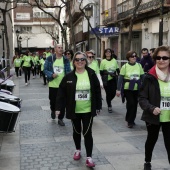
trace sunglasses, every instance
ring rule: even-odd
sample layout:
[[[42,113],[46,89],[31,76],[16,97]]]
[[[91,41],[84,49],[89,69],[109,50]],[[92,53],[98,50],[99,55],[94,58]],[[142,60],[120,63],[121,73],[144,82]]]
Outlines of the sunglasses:
[[[76,58],[73,60],[77,62],[81,61],[85,61],[85,58]]]
[[[66,55],[70,55],[70,53],[66,53]]]
[[[161,56],[163,57],[159,56],[156,56],[155,59],[158,60],[162,60],[160,59],[165,60],[166,60],[170,59],[170,57],[166,56]]]
[[[130,56],[130,58],[135,58],[136,56],[137,55],[134,55]]]
[[[90,57],[90,59],[95,57],[93,56],[88,56],[89,59]]]

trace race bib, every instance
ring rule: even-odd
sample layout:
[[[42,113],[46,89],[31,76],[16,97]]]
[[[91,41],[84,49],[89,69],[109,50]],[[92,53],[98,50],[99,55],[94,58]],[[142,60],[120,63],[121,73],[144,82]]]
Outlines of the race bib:
[[[76,101],[79,100],[85,100],[83,101],[87,100],[90,100],[90,94],[89,90],[77,90],[75,95],[75,99]]]
[[[116,71],[114,69],[110,68],[109,68],[106,70],[110,73],[114,73]]]
[[[160,108],[162,110],[170,110],[170,98],[166,97],[161,97]]]
[[[134,80],[139,80],[139,75],[135,74],[131,75],[130,76],[130,80],[136,79]]]
[[[63,67],[59,66],[54,66],[53,69],[54,69],[54,73],[59,74],[63,73]]]

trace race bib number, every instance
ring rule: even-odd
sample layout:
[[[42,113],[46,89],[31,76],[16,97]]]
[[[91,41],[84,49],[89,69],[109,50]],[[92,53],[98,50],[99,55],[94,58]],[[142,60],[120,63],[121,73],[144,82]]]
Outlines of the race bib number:
[[[76,101],[79,100],[90,100],[90,94],[89,90],[82,90],[84,91],[77,90],[75,95],[75,99]]]
[[[139,75],[135,74],[131,75],[130,76],[130,80],[136,79],[134,80],[139,80]]]
[[[114,69],[110,68],[109,68],[106,70],[110,73],[114,73],[116,71]]]
[[[170,98],[162,97],[161,100],[160,106],[161,110],[170,110],[170,100],[167,100]]]
[[[63,67],[59,66],[54,66],[53,68],[55,73],[58,74],[64,73],[63,72]]]

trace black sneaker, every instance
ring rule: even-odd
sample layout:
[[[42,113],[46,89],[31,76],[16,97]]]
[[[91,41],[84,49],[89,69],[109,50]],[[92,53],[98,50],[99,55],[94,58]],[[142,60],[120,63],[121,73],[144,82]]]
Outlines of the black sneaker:
[[[151,170],[151,163],[145,163],[144,166],[144,170]]]
[[[52,111],[51,114],[51,118],[54,119],[56,118],[55,111]]]
[[[133,128],[133,124],[129,123],[127,125],[128,128]]]
[[[110,113],[114,112],[112,110],[112,107],[108,107],[108,112]]]
[[[65,126],[65,123],[62,121],[64,120],[58,119],[58,124],[61,126]]]

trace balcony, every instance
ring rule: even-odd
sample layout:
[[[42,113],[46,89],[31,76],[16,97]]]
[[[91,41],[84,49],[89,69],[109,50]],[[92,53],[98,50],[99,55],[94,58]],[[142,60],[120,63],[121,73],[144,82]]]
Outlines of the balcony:
[[[72,10],[70,11],[72,16],[73,22],[74,23],[77,19],[78,18],[81,16],[81,13],[79,9],[79,3],[72,4],[74,3],[70,2],[70,8],[72,9],[66,8],[66,21],[68,24],[70,19],[69,12],[68,10]]]
[[[159,14],[159,10],[157,9],[159,9],[161,4],[160,5],[160,0],[152,0],[146,3],[142,4],[141,4],[137,11],[138,15],[139,15],[143,13],[147,13],[151,12],[151,15],[154,15]],[[130,2],[130,0],[129,0],[117,5],[118,8],[120,12],[118,14],[117,19],[119,20],[123,20],[128,19],[133,13],[134,7],[135,6],[131,7],[128,2]],[[165,0],[164,5],[164,7],[170,7],[170,0]],[[164,12],[167,12],[167,9],[165,9]]]
[[[102,14],[103,20],[103,24],[105,25],[109,23],[109,22],[113,22],[117,21],[117,12],[115,7],[113,7],[109,9],[104,11]]]

